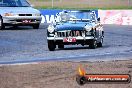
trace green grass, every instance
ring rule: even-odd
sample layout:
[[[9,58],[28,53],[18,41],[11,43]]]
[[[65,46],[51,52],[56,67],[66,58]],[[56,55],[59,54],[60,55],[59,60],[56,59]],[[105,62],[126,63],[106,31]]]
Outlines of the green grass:
[[[54,5],[52,8],[52,0],[29,0],[31,4],[32,3],[34,6],[35,4],[35,8],[44,9],[132,9],[132,0],[130,0],[129,4],[128,1],[129,0],[54,0]]]
[[[106,9],[110,10],[115,9],[116,10],[120,9],[118,10],[122,9],[120,10],[127,9],[132,9],[132,5],[131,7],[126,7],[124,6],[120,7],[122,6],[116,7],[118,6],[114,7],[103,7],[101,8],[95,7],[81,8],[75,8],[69,7],[71,8],[65,7],[55,7],[51,8],[53,7],[44,6],[38,7],[37,6],[34,8],[41,9],[78,9],[79,10],[84,9],[82,10],[87,9],[97,9],[108,10]]]

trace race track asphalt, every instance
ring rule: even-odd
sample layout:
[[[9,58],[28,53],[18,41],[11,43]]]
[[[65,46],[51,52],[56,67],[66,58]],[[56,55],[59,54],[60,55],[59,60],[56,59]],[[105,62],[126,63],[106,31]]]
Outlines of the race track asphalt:
[[[65,46],[65,49],[56,49],[56,51],[49,51],[47,45],[46,35],[46,31],[47,25],[45,24],[41,24],[40,29],[33,29],[30,27],[26,27],[10,28],[12,27],[7,28],[4,30],[0,30],[0,64],[5,64],[24,63],[34,62],[49,61],[93,61],[100,61],[117,60],[121,60],[132,59],[132,26],[110,25],[104,25],[104,29],[105,33],[104,43],[102,48],[93,49],[89,49],[88,46],[74,45],[69,45]]]

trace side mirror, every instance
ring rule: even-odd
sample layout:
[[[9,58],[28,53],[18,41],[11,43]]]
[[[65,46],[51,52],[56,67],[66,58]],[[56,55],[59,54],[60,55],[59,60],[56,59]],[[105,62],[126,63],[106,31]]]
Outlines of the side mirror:
[[[96,20],[99,21],[100,21],[100,17]]]

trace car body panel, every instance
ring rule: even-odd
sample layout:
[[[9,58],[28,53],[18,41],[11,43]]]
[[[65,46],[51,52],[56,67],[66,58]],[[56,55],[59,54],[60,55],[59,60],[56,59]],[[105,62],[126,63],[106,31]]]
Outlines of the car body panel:
[[[38,10],[31,7],[0,7],[1,10],[0,11],[1,14],[8,13],[21,14],[25,14],[23,13],[30,14],[36,14],[36,13],[40,14],[40,12]],[[3,15],[2,14],[2,16],[3,16]]]
[[[70,23],[66,22],[68,23],[64,23],[57,25],[56,26],[56,31],[67,30],[84,30],[84,28],[87,23],[78,22],[72,23]]]

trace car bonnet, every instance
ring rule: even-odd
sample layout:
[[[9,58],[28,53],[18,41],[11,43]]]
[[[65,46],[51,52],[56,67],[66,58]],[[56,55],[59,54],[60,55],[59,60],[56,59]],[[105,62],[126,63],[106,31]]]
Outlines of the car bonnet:
[[[39,11],[31,7],[0,7],[0,9],[3,11],[0,11],[2,13],[28,13],[26,14],[31,13],[41,13]]]
[[[58,31],[60,31],[63,30],[61,31],[66,30],[84,30],[84,28],[87,23],[83,22],[84,23],[80,22],[75,22],[77,23],[62,23],[58,25],[56,25],[56,30]]]

